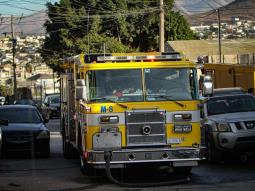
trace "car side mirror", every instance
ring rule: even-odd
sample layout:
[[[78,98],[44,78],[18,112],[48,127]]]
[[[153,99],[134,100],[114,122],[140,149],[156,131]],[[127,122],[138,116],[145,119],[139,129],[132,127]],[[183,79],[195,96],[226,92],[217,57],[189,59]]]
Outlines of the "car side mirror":
[[[207,75],[206,75],[203,80],[203,84],[202,88],[203,86],[202,91],[202,95],[205,97],[212,96],[213,94],[213,81],[211,76]]]
[[[85,101],[87,100],[87,96],[86,91],[87,90],[85,84],[85,80],[83,79],[79,79],[77,80],[76,93],[76,100],[85,100]]]

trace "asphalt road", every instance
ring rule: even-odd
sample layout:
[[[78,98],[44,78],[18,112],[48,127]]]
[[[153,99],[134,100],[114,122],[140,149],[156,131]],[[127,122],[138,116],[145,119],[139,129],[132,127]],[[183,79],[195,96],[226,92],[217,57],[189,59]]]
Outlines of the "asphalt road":
[[[59,132],[59,119],[54,119],[49,122],[48,126],[51,131],[51,158],[31,158],[28,156],[13,156],[1,159],[0,162],[0,190],[42,190],[63,191],[72,190],[76,191],[85,190],[128,190],[132,191],[155,190],[196,191],[204,190],[208,191],[219,190],[229,191],[242,190],[248,191],[251,190],[255,190],[255,160],[251,158],[247,163],[242,163],[235,159],[230,158],[225,163],[219,164],[209,164],[205,161],[200,163],[199,167],[194,168],[190,177],[190,182],[184,184],[180,184],[172,186],[152,187],[147,188],[143,187],[135,187],[131,188],[125,187],[121,187],[110,182],[102,171],[97,173],[97,177],[87,177],[82,175],[79,169],[79,163],[78,159],[74,159],[68,160],[63,158],[62,151],[61,138]],[[119,180],[127,182],[134,182],[138,183],[143,182],[158,182],[172,179],[176,179],[176,175],[172,174],[167,167],[162,167],[160,168],[151,166],[149,167],[139,167],[117,172],[114,174]]]

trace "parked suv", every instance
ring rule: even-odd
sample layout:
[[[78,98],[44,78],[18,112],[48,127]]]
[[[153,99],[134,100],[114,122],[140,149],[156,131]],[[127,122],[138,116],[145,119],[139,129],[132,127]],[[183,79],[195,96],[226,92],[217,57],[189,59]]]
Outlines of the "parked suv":
[[[255,100],[253,96],[245,93],[239,92],[234,92],[223,93],[218,90],[218,93],[208,99],[206,103],[204,104],[202,125],[205,130],[205,141],[207,148],[207,154],[208,160],[216,162],[223,159],[223,155],[227,153],[242,154],[255,151]]]
[[[42,102],[42,107],[41,112],[42,110],[42,115],[45,117],[43,118],[50,119],[54,117],[60,117],[60,95],[58,94],[50,94],[52,95],[47,95],[45,98],[43,104]]]

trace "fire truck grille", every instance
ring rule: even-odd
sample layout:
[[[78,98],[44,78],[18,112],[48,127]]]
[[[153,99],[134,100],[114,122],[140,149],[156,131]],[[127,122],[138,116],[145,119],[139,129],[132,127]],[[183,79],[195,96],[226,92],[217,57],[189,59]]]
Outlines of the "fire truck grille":
[[[165,145],[166,143],[165,122],[165,111],[159,110],[145,110],[139,111],[127,111],[126,114],[127,139],[127,146],[136,146],[157,145]]]

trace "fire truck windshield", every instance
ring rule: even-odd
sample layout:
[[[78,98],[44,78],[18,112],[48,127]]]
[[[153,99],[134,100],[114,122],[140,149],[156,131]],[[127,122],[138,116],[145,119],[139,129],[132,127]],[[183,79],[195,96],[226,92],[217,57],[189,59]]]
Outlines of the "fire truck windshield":
[[[160,69],[129,69],[107,70],[96,70],[87,72],[87,85],[89,93],[89,102],[105,102],[106,100],[114,102],[137,102],[146,101],[163,101],[170,100],[168,101],[179,100],[190,100],[197,99],[196,88],[194,80],[194,71],[191,69],[176,69],[174,68]],[[146,77],[142,80],[142,76]],[[144,75],[141,74],[144,72]]]
[[[157,68],[157,69],[144,69],[145,79],[146,97],[146,101],[165,100],[192,100],[197,99],[197,89],[196,87],[194,70],[192,69],[185,68],[180,69],[176,68],[165,68],[161,69]]]
[[[105,99],[113,101],[118,102],[130,102],[143,101],[142,80],[142,73],[141,69],[127,69],[125,70],[103,70],[89,71],[87,74],[87,78],[89,93],[89,100],[99,102],[102,101],[104,103]],[[104,99],[99,99],[103,97]]]

